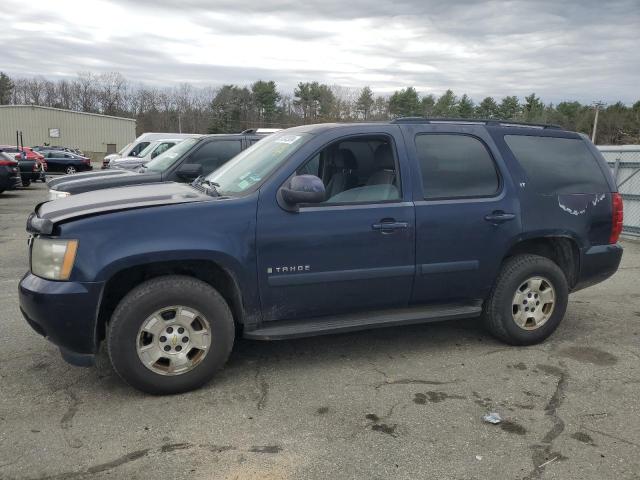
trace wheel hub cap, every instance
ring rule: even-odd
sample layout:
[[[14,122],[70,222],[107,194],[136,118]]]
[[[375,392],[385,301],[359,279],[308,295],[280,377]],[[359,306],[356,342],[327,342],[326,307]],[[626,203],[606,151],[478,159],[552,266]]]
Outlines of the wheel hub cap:
[[[512,303],[512,314],[514,322],[521,328],[528,330],[534,330],[539,328],[547,322],[553,313],[555,305],[555,291],[550,281],[543,277],[536,276],[528,279],[519,286],[514,295]]]
[[[211,345],[210,330],[209,324],[205,317],[198,311],[189,307],[181,306],[170,306],[155,312],[144,321],[138,333],[137,342],[137,352],[140,360],[148,368],[154,372],[163,375],[178,375],[186,373],[196,367],[205,357]]]

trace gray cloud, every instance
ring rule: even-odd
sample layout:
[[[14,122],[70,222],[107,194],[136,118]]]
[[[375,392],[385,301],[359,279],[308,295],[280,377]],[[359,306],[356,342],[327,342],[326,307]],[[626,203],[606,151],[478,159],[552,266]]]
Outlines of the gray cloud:
[[[322,1],[264,0],[251,5],[247,2],[192,0],[177,2],[166,0],[113,0],[114,8],[126,9],[127,17],[113,27],[115,34],[105,39],[92,39],[92,26],[71,22],[63,10],[45,3],[40,12],[26,11],[14,0],[7,1],[0,51],[0,70],[19,76],[41,75],[47,77],[73,76],[77,71],[119,71],[132,81],[161,85],[189,82],[199,85],[247,84],[258,79],[274,79],[283,91],[291,92],[298,81],[314,80],[351,87],[367,85],[383,93],[415,84],[421,92],[438,94],[450,87],[458,94],[466,92],[478,101],[485,96],[524,95],[534,91],[548,102],[569,99],[634,102],[639,99],[640,59],[638,35],[640,28],[640,4],[637,0],[599,1],[506,0],[485,2],[405,0],[390,2],[328,0]],[[160,23],[157,31],[152,28],[154,20]],[[147,18],[151,25],[138,22]]]

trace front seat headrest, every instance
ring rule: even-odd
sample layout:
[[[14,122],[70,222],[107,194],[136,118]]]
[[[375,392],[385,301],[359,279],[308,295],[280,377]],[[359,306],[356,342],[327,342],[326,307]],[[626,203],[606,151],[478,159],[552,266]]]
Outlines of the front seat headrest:
[[[337,169],[342,170],[353,170],[357,169],[357,162],[355,156],[351,150],[345,149],[339,149],[334,159],[334,164]]]
[[[381,143],[376,149],[374,153],[374,157],[376,168],[380,169],[384,169],[395,170],[395,163],[392,150],[389,143]]]

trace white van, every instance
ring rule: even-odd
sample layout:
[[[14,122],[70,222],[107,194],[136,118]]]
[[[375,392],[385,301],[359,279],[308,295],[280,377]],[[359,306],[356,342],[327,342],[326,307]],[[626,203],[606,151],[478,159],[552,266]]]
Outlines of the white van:
[[[156,140],[169,138],[176,139],[183,139],[202,136],[198,134],[187,134],[165,133],[147,132],[149,133],[143,133],[132,142],[119,151],[118,153],[110,154],[104,157],[102,167],[104,169],[108,167],[111,160],[123,157],[137,156],[144,149],[149,145],[152,140]]]
[[[147,147],[142,150],[137,156],[130,156],[112,159],[106,167],[107,168],[117,168],[130,170],[134,170],[143,165],[144,165],[157,156],[167,151],[177,144],[181,143],[185,139],[171,138],[152,140]]]

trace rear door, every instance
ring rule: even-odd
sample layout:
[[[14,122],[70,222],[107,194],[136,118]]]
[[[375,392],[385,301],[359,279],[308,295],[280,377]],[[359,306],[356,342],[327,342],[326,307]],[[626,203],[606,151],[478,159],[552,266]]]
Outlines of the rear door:
[[[49,172],[63,172],[65,168],[66,164],[64,156],[64,152],[60,151],[50,151],[46,154],[45,159],[47,163]]]
[[[491,288],[510,243],[521,231],[519,204],[511,178],[493,141],[482,125],[459,126],[422,124],[406,126],[405,135],[408,149],[413,160],[416,219],[416,274],[412,299],[415,304],[449,301],[464,301],[484,298]]]

